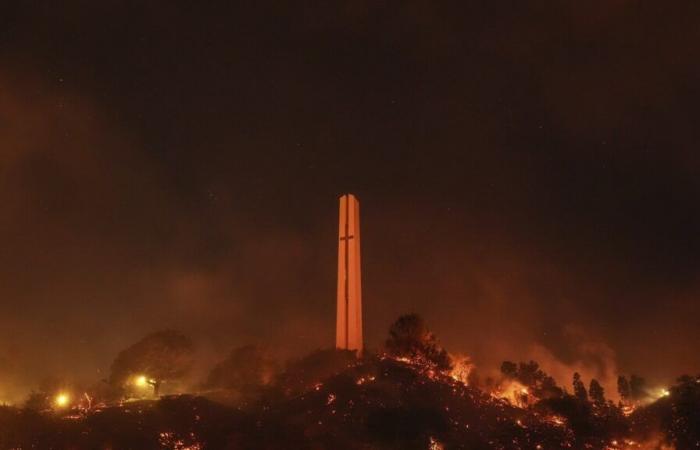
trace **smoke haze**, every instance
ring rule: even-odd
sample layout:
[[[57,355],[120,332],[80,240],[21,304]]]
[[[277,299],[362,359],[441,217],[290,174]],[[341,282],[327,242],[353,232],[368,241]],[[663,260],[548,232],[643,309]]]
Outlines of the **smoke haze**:
[[[686,372],[697,373],[699,230],[698,133],[693,117],[698,101],[698,2],[680,1],[662,5],[600,0],[571,6],[555,2],[348,2],[295,5],[161,2],[138,8],[128,2],[7,3],[0,12],[0,384],[0,398],[18,399],[48,375],[90,382],[104,378],[115,353],[157,328],[177,328],[194,338],[206,365],[240,345],[262,341],[285,357],[334,343],[336,200],[342,192],[355,192],[362,204],[365,334],[369,347],[381,346],[389,324],[403,312],[421,313],[449,351],[469,353],[480,367],[497,368],[502,360],[536,359],[564,385],[569,385],[572,370],[600,378],[611,393],[617,373],[637,372],[660,384]]]

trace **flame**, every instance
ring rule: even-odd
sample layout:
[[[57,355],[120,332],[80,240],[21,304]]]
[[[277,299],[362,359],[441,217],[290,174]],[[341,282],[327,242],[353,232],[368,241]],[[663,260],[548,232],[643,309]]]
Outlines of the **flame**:
[[[514,406],[523,407],[527,405],[530,396],[528,388],[517,381],[514,380],[510,381],[506,381],[495,389],[491,394],[493,397],[506,400]]]
[[[470,358],[466,356],[456,355],[452,355],[453,364],[453,368],[450,372],[450,377],[456,381],[460,382],[468,386],[468,379],[471,372],[475,367]]]
[[[433,437],[431,436],[429,439],[430,444],[429,446],[429,450],[444,450],[444,446],[437,440]]]

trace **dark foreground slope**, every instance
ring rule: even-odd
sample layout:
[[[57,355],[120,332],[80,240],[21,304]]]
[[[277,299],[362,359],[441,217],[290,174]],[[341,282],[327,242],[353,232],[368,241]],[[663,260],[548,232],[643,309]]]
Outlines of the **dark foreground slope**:
[[[612,448],[656,448],[664,442],[676,442],[677,448],[693,448],[698,435],[697,424],[698,399],[696,383],[693,379],[662,402],[643,409],[627,418],[581,404],[569,396],[554,402],[542,402],[529,408],[517,408],[442,375],[436,375],[412,364],[388,358],[374,358],[358,363],[352,363],[330,375],[312,379],[322,371],[292,369],[272,387],[245,405],[226,406],[203,397],[185,396],[163,398],[158,401],[130,402],[82,413],[75,411],[66,414],[38,413],[6,407],[0,410],[0,444],[1,448],[74,449],[435,449],[443,448],[488,449]]]

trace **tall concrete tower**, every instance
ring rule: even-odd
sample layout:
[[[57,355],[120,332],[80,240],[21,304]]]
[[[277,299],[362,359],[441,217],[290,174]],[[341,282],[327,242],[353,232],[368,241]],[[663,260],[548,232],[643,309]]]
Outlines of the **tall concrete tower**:
[[[359,201],[351,194],[340,196],[339,216],[338,265],[337,298],[336,347],[340,349],[357,350],[358,357],[363,352],[363,339],[360,250],[360,220]]]

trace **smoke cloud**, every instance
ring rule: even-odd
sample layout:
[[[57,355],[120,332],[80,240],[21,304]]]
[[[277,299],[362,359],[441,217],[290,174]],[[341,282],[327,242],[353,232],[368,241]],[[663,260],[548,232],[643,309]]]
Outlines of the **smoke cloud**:
[[[479,368],[497,368],[502,360],[536,359],[566,387],[574,370],[599,379],[612,394],[616,372],[639,373],[661,384],[684,372],[697,373],[698,258],[697,167],[695,122],[698,27],[687,18],[697,17],[697,1],[678,1],[672,7],[603,1],[568,6],[555,1],[514,5],[417,2],[283,6],[262,1],[254,5],[154,3],[137,12],[120,2],[3,7],[0,65],[0,398],[18,399],[48,375],[90,382],[104,378],[114,354],[155,329],[178,328],[196,340],[203,369],[239,345],[266,342],[283,358],[333,344],[337,195],[353,191],[362,203],[365,333],[369,347],[381,347],[389,324],[402,313],[421,313],[449,351],[470,354]]]

